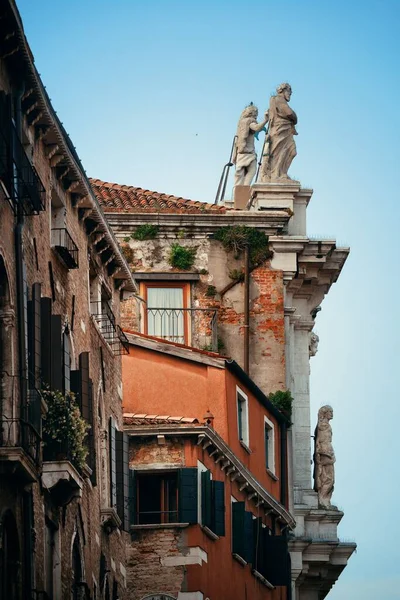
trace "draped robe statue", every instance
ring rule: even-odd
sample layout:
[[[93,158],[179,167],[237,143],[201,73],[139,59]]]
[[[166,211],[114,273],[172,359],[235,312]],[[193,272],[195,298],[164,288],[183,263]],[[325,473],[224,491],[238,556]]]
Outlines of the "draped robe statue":
[[[268,119],[267,112],[262,122],[257,124],[258,108],[251,103],[243,111],[240,117],[236,134],[234,151],[232,161],[236,166],[234,186],[241,185],[250,185],[256,173],[257,167],[257,156],[255,150],[254,138],[256,134],[262,130],[267,122]]]
[[[298,134],[294,126],[297,124],[297,117],[295,113],[288,105],[292,92],[290,85],[286,82],[277,87],[277,95],[271,97],[269,111],[269,130],[267,136],[262,163],[261,181],[291,180],[288,175],[288,171],[293,159],[296,155],[296,147],[293,136]]]
[[[331,499],[334,488],[335,477],[334,470],[335,456],[332,444],[332,429],[329,422],[333,417],[333,410],[331,406],[326,405],[319,409],[318,416],[318,423],[315,432],[314,441],[315,445],[314,456],[314,489],[318,494],[319,505],[323,508],[331,508]]]

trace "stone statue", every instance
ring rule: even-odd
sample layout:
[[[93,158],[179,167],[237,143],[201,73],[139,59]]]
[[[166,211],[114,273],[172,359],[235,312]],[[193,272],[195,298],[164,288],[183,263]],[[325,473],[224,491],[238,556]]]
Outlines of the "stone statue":
[[[240,117],[238,124],[234,150],[232,161],[236,166],[234,186],[241,185],[250,185],[256,173],[257,167],[257,156],[255,151],[254,136],[264,128],[268,120],[268,113],[265,113],[265,119],[261,122],[257,124],[258,108],[252,103],[244,109]]]
[[[298,134],[294,126],[297,124],[297,117],[295,113],[288,105],[292,92],[291,86],[287,83],[283,83],[277,87],[277,95],[271,97],[269,109],[269,130],[267,136],[262,163],[261,181],[292,180],[288,175],[288,171],[293,159],[296,155],[296,147],[293,136]]]
[[[313,331],[310,333],[309,350],[309,356],[312,357],[316,355],[318,351],[319,340],[319,336],[314,332]]]
[[[325,508],[331,508],[331,499],[334,488],[335,477],[334,472],[335,455],[332,445],[332,429],[329,422],[333,417],[333,410],[331,406],[325,405],[319,409],[318,416],[318,423],[315,432],[314,441],[315,445],[314,456],[314,489],[318,494],[318,499],[320,507]]]

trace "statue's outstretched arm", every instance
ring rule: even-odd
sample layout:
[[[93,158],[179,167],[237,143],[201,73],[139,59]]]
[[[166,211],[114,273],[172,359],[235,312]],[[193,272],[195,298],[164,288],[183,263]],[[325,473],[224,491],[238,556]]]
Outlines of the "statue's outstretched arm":
[[[263,121],[259,123],[255,122],[251,123],[250,125],[250,129],[254,132],[256,133],[261,131],[268,121],[268,110],[265,114],[265,117]]]

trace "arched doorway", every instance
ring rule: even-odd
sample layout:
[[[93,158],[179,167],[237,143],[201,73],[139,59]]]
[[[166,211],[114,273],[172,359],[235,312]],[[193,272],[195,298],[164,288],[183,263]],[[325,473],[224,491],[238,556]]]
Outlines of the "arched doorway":
[[[20,597],[20,554],[18,530],[15,519],[11,511],[7,511],[3,516],[0,522],[0,538],[1,542],[0,551],[0,598],[18,600]]]

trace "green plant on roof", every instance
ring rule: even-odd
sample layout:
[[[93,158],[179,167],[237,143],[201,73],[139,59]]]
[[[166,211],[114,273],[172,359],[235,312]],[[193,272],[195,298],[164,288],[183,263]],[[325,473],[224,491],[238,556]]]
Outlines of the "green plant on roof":
[[[272,393],[271,392],[268,396],[269,401],[281,412],[290,419],[292,415],[292,410],[293,398],[289,389],[284,391],[279,390]]]
[[[272,257],[273,253],[269,248],[269,243],[268,236],[263,232],[255,228],[245,226],[238,225],[234,226],[229,226],[220,228],[213,234],[213,238],[221,242],[226,250],[234,252],[236,258],[241,257],[247,245],[249,248],[250,266],[254,268]]]
[[[142,241],[147,240],[154,239],[157,237],[159,230],[159,226],[152,224],[143,224],[138,226],[132,235],[133,239]]]
[[[208,285],[205,294],[206,297],[215,297],[217,293],[217,290],[215,286],[213,285]]]
[[[188,248],[181,245],[177,243],[172,243],[170,251],[168,261],[171,266],[180,270],[188,270],[192,268],[196,257],[197,248]]]

